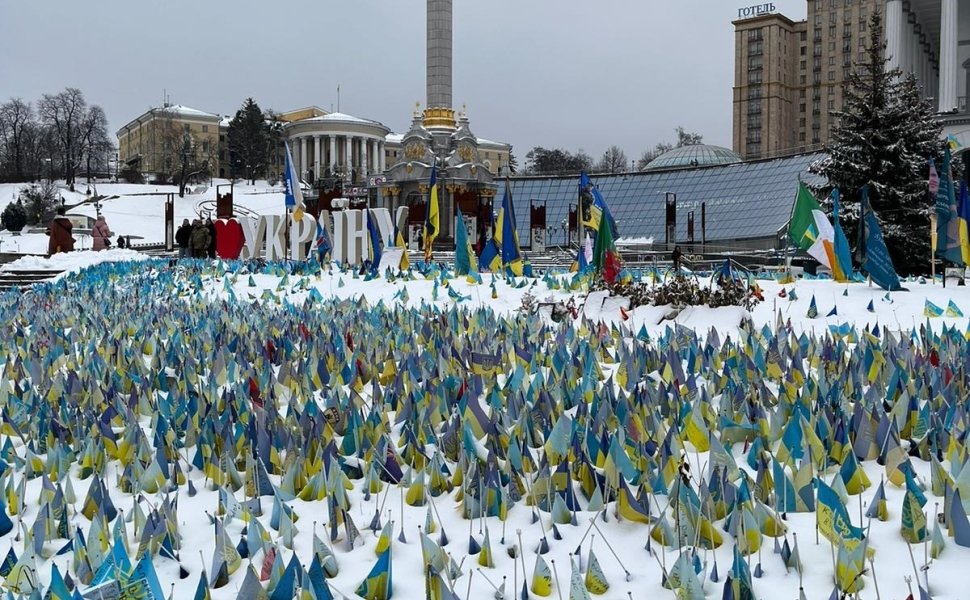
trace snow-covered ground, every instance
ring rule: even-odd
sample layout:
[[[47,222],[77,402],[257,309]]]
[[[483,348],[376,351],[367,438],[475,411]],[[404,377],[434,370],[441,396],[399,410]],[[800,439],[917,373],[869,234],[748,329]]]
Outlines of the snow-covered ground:
[[[185,218],[191,220],[198,217],[200,204],[215,202],[217,186],[230,183],[226,180],[214,179],[211,185],[191,186],[192,193],[179,199],[176,186],[117,183],[97,183],[90,188],[106,198],[101,203],[101,211],[114,235],[132,236],[134,243],[164,243],[164,206],[168,194],[174,193],[176,229]],[[268,185],[265,181],[257,181],[256,185],[241,183],[234,186],[234,205],[258,214],[281,214],[285,212],[282,188]],[[48,239],[44,233],[14,234],[0,230],[0,252],[46,254]],[[75,186],[75,193],[60,187],[59,192],[69,207],[87,200],[86,192],[90,186],[82,182]],[[17,197],[18,191],[26,184],[0,184],[0,211]],[[68,214],[95,217],[98,210],[92,202],[69,209]],[[78,233],[76,250],[90,249],[92,245],[91,236]]]
[[[32,372],[41,348],[68,342],[72,358],[55,362],[61,375],[74,369],[86,382],[104,352],[119,364],[113,387],[135,375],[143,382],[133,389],[135,401],[148,403],[137,419],[145,435],[132,438],[137,447],[154,448],[153,419],[165,394],[155,382],[161,371],[211,397],[221,376],[211,368],[235,359],[239,381],[255,376],[265,405],[270,387],[283,415],[307,403],[298,365],[324,355],[333,357],[330,373],[335,377],[344,361],[363,360],[379,372],[389,351],[401,365],[428,352],[436,363],[441,348],[517,340],[541,354],[584,347],[543,317],[526,318],[517,311],[526,292],[542,301],[575,299],[581,306],[587,294],[563,288],[570,278],[507,281],[489,276],[478,286],[459,278],[405,277],[369,280],[338,270],[285,274],[275,265],[253,274],[236,264],[192,260],[173,270],[165,261],[101,265],[17,300],[5,297],[2,316],[23,337],[0,353],[5,375],[0,403],[16,415],[20,401],[10,387]],[[351,550],[343,528],[332,548],[340,573],[327,580],[336,598],[350,598],[375,563],[379,532],[366,529],[378,511],[383,525],[392,520],[393,597],[403,599],[426,597],[419,529],[430,513],[450,542],[442,548],[463,572],[453,583],[457,597],[484,600],[505,580],[505,598],[520,597],[523,581],[531,582],[541,542],[550,545],[543,559],[555,567],[552,597],[569,597],[570,554],[580,546],[584,572],[592,548],[610,588],[602,597],[643,599],[673,595],[661,585],[662,571],[671,569],[681,552],[652,541],[646,550],[649,526],[615,518],[613,503],[601,517],[582,499],[573,524],[553,524],[550,512],[514,502],[504,522],[495,517],[468,521],[462,517],[457,489],[412,507],[403,502],[406,486],[382,486],[381,492],[366,495],[362,479],[352,479],[348,513],[362,534]],[[970,311],[970,288],[906,282],[911,291],[891,294],[865,284],[840,285],[824,280],[802,280],[789,285],[760,281],[766,300],[749,314],[738,308],[688,308],[670,319],[670,307],[636,307],[625,321],[618,308],[585,307],[590,323],[573,322],[574,332],[589,340],[608,339],[603,360],[621,343],[650,352],[666,345],[665,336],[676,324],[738,342],[748,316],[758,328],[789,322],[796,338],[803,331],[821,339],[833,326],[852,325],[858,330],[878,324],[884,339],[892,331],[902,340],[926,322],[939,333],[944,326],[967,330],[967,317],[924,318],[924,303]],[[874,485],[846,503],[853,524],[867,526],[876,571],[865,574],[862,598],[876,598],[876,582],[883,598],[905,598],[907,577],[929,578],[931,596],[940,600],[967,598],[963,575],[970,553],[948,536],[942,556],[927,561],[923,544],[912,546],[913,559],[900,535],[900,512],[905,490],[887,483],[888,521],[860,519],[883,476],[885,468],[870,460],[861,465]],[[163,591],[175,598],[193,598],[204,566],[211,578],[215,540],[209,515],[219,514],[219,494],[201,471],[190,466],[198,451],[195,440],[179,450],[180,465],[197,494],[178,488],[177,526],[181,539],[180,563],[189,575],[180,580],[178,562],[156,556],[154,560]],[[294,553],[306,570],[314,557],[314,533],[327,540],[328,501],[291,499],[285,502],[299,518],[292,541],[269,525],[274,499],[263,497],[260,522],[287,565]],[[833,549],[825,537],[816,542],[814,513],[788,513],[788,543],[798,539],[806,598],[828,598],[833,588]],[[762,551],[748,557],[752,571],[759,562],[764,575],[752,581],[756,598],[799,598],[799,573],[785,566],[766,535]],[[704,597],[719,598],[732,561],[733,539],[718,520],[715,525],[726,541],[716,550],[699,552]],[[124,468],[112,457],[103,477],[114,504],[129,518],[136,502],[144,514],[163,500],[163,493],[129,494],[119,486]],[[29,257],[19,267],[61,269],[128,257],[124,250],[56,256],[47,263]],[[198,416],[200,423],[216,424],[257,415],[244,385],[227,382],[238,395],[232,407]],[[474,319],[479,308],[511,321],[499,334],[473,330],[455,339],[450,318]],[[82,480],[76,464],[67,480],[78,498],[68,506],[69,522],[90,538],[90,521],[79,512],[92,479]],[[48,556],[67,540],[51,540],[37,563],[40,582],[47,586],[53,564],[76,579],[72,555]],[[24,524],[30,528],[40,511],[43,478],[26,479]],[[944,500],[930,491],[930,464],[913,457],[915,474],[927,485],[929,529]],[[708,452],[695,452],[690,442],[685,444],[695,487],[713,460]],[[482,544],[487,528],[495,567],[479,568],[478,554],[469,555],[469,533]],[[212,590],[213,599],[236,598],[247,571],[248,558],[225,586]],[[352,386],[331,383],[316,400],[354,403]],[[22,481],[26,448],[21,438],[6,434],[18,456],[8,486]],[[253,527],[230,511],[225,526],[233,546]],[[400,461],[406,439],[392,409],[386,429]],[[500,402],[527,391],[535,373],[528,373],[520,388],[507,388],[507,376],[498,378]],[[269,339],[292,359],[270,368],[262,354]],[[134,555],[145,521],[136,517],[123,532]],[[357,389],[361,419],[368,417],[374,389],[369,383]],[[401,381],[424,397],[426,385],[445,393],[442,380],[415,381],[410,376]],[[666,495],[652,493],[648,510],[656,518],[669,509]],[[755,478],[741,443],[730,448],[741,468]],[[22,555],[24,541],[12,531],[0,543]],[[660,385],[662,362],[635,376]],[[347,464],[369,464],[367,452],[344,455]],[[537,465],[550,450],[548,445],[530,449]],[[697,372],[716,393],[715,371]],[[429,439],[424,451],[433,457],[444,444]],[[114,420],[119,441],[132,424]],[[828,483],[840,475],[835,465],[820,476]],[[249,445],[249,436],[239,423],[235,439]],[[963,358],[940,353],[945,364],[963,364]],[[239,503],[250,499],[244,486],[233,495]],[[619,366],[608,359],[601,368],[615,374]],[[263,569],[263,552],[252,562],[257,574]],[[819,317],[806,316],[814,295]],[[86,307],[81,319],[71,315],[80,301]],[[286,453],[310,461],[298,446]],[[286,486],[285,477],[270,475],[275,486]],[[600,386],[595,395],[601,403],[609,394]],[[476,451],[486,453],[484,440],[475,440]],[[958,476],[948,455],[943,467]],[[152,464],[153,451],[135,473]],[[716,560],[719,581],[709,579]],[[40,382],[37,392],[42,396],[50,382]],[[929,373],[911,372],[918,383]],[[546,385],[556,380],[543,368]],[[452,474],[461,465],[445,461]],[[651,341],[636,340],[645,329]],[[414,364],[417,373],[431,366]],[[342,449],[343,435],[333,439]],[[31,452],[50,459],[36,447]],[[578,418],[574,409],[562,413]]]

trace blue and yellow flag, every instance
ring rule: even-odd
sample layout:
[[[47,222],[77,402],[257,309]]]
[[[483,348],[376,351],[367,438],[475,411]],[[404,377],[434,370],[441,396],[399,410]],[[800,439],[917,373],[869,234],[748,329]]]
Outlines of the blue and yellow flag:
[[[436,169],[434,165],[432,168],[429,186],[429,195],[423,233],[423,240],[425,256],[426,262],[431,259],[432,246],[439,233],[439,214],[438,191]]]
[[[457,211],[455,235],[455,271],[456,275],[466,275],[477,274],[478,269],[476,257],[467,234],[465,223],[460,208],[456,207]]]
[[[961,181],[957,207],[959,233],[959,237],[961,252],[964,263],[970,265],[970,194],[966,181]]]
[[[817,518],[819,531],[831,542],[837,545],[841,544],[849,548],[854,548],[863,541],[863,532],[861,528],[852,525],[847,510],[836,492],[820,479],[817,481],[818,489]]]
[[[941,172],[935,207],[937,218],[937,241],[936,256],[942,259],[962,266],[964,264],[961,246],[960,227],[956,193],[951,166],[952,159],[950,149],[946,148],[944,154],[944,160]]]
[[[488,242],[482,252],[480,263],[483,269],[487,269],[493,273],[504,272],[509,275],[521,276],[523,272],[523,263],[519,243],[510,183],[507,182],[501,208],[499,212],[492,239]]]
[[[377,273],[383,252],[383,242],[381,239],[377,222],[372,211],[367,210],[367,224],[369,251],[371,263],[371,273]]]
[[[932,302],[927,299],[925,301],[923,315],[928,318],[932,318],[941,317],[944,313],[944,309],[936,305]]]
[[[359,596],[368,600],[389,600],[391,596],[392,580],[392,573],[391,552],[389,547],[379,556],[377,561],[367,577],[360,585],[357,589],[355,593]]]

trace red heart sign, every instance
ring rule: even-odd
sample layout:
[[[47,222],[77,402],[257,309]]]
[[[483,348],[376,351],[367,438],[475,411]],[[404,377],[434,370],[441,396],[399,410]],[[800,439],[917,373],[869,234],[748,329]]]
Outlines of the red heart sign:
[[[228,220],[218,220],[214,223],[216,235],[216,252],[219,257],[225,259],[238,259],[244,244],[244,233],[239,221],[233,218]]]

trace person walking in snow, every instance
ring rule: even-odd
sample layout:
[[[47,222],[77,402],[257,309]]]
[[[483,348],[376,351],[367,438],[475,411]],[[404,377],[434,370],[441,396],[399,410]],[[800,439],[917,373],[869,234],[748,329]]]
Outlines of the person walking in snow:
[[[91,232],[93,242],[92,249],[95,251],[100,251],[110,247],[112,233],[109,228],[103,215],[100,215],[96,220]]]
[[[193,258],[206,258],[210,242],[210,237],[209,232],[206,226],[200,219],[196,219],[193,223],[193,227],[190,241],[190,245]]]
[[[192,227],[188,219],[184,219],[182,224],[175,233],[175,240],[179,249],[178,259],[190,257],[190,240],[192,233]]]

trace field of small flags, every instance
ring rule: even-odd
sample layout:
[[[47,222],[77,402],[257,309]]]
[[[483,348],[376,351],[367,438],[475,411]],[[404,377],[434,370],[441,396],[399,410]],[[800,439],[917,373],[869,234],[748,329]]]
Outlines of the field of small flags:
[[[758,281],[765,299],[751,314],[739,309],[640,307],[621,312],[614,301],[592,306],[583,279],[568,274],[474,282],[437,268],[373,277],[335,268],[188,261],[179,267],[150,261],[97,265],[25,293],[0,296],[5,343],[0,351],[0,574],[8,598],[224,598],[317,599],[732,598],[966,598],[965,575],[970,555],[970,470],[967,466],[968,380],[967,288],[913,281],[891,295],[862,283]],[[556,324],[546,313],[517,311],[527,294],[542,303],[573,298],[580,316]]]

